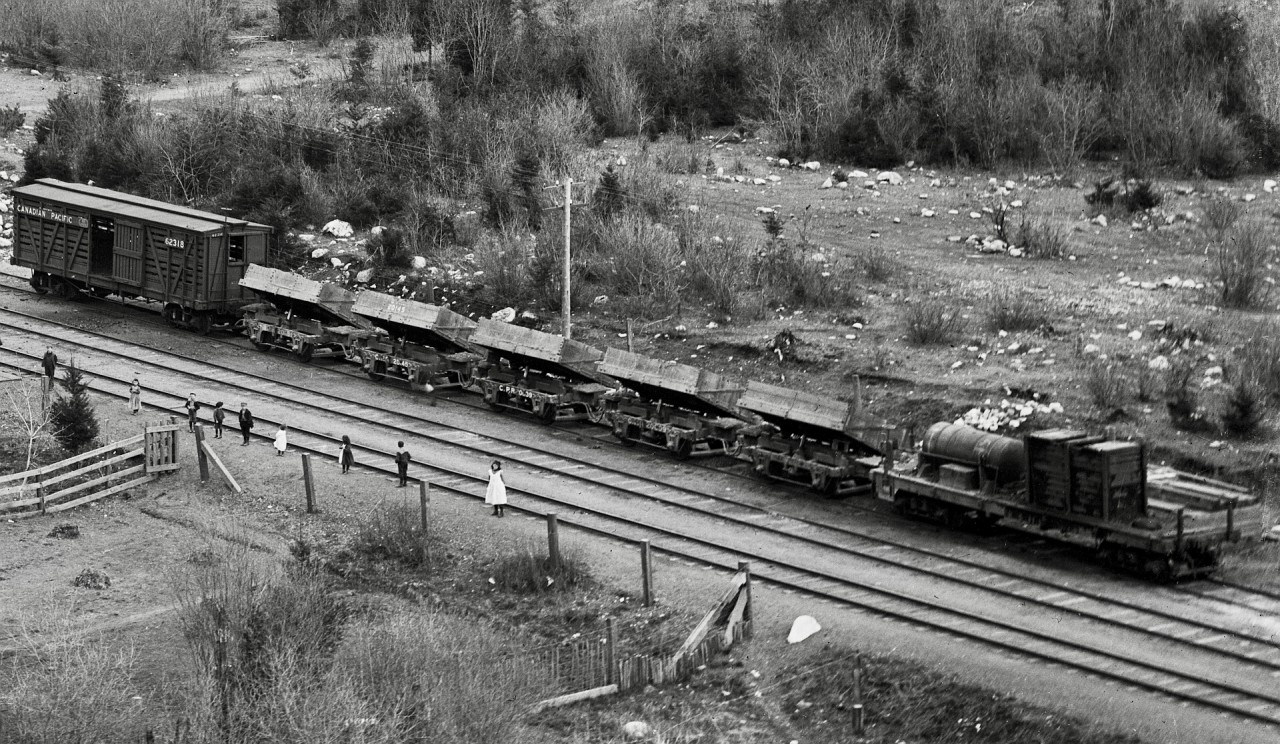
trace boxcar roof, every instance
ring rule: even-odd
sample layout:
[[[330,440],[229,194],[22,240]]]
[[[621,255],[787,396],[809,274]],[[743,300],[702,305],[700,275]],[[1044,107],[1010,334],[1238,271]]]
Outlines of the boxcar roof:
[[[14,189],[13,193],[84,208],[97,212],[120,215],[150,222],[165,224],[197,232],[219,231],[229,227],[237,230],[264,231],[271,230],[269,226],[120,192],[82,184],[71,183],[45,177],[31,184]]]

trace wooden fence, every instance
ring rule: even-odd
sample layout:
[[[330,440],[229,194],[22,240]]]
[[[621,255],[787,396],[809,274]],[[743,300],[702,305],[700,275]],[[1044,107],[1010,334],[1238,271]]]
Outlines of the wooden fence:
[[[177,424],[164,424],[146,427],[143,434],[40,468],[16,474],[0,477],[0,517],[12,519],[63,511],[119,493],[154,480],[161,473],[177,469]]]
[[[562,693],[536,703],[534,710],[560,706],[652,685],[659,686],[684,681],[716,655],[751,636],[752,622],[750,572],[747,564],[740,564],[726,591],[695,627],[680,648],[671,654],[640,654],[624,659],[616,658],[617,637],[611,621],[604,641],[589,640],[553,648],[540,666],[544,671],[541,678],[554,686],[548,690]],[[574,689],[578,692],[563,693],[564,689]]]

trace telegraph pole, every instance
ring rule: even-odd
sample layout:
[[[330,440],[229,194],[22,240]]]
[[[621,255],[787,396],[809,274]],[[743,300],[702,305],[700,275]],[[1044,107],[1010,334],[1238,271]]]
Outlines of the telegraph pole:
[[[562,308],[563,316],[563,335],[565,339],[571,338],[571,213],[572,191],[572,178],[566,175],[564,179],[564,240]]]

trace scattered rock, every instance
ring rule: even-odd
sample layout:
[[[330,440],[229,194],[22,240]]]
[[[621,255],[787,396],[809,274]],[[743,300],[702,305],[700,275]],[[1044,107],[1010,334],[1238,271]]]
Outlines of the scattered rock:
[[[1102,214],[1099,214],[1090,221],[1093,224],[1103,227],[1108,227],[1108,221],[1106,216]]]
[[[506,307],[491,314],[490,319],[496,321],[510,323],[514,321],[516,316],[516,310],[512,307]]]
[[[70,523],[63,523],[54,527],[48,535],[49,538],[66,539],[77,539],[80,535],[80,530],[78,526]]]
[[[73,586],[81,588],[100,590],[105,589],[111,586],[111,580],[107,574],[91,569],[85,568],[73,581]]]
[[[319,259],[324,257],[329,254],[329,248],[321,247],[313,250],[310,255],[314,259]]]
[[[921,216],[927,218],[931,218],[935,216],[936,212],[930,209],[921,209]]]
[[[753,178],[752,181],[753,185],[762,186],[768,182],[763,178]]]
[[[1083,353],[1087,355],[1094,355],[1100,353],[1101,349],[1097,344],[1091,344],[1086,345],[1083,350]]]
[[[1273,193],[1277,188],[1277,181],[1272,179],[1268,179],[1263,182],[1263,187],[1264,192],[1269,193]]]
[[[1242,201],[1248,203],[1253,201],[1257,198],[1255,194],[1251,193],[1245,193],[1241,198]]]
[[[1148,362],[1148,368],[1152,370],[1159,371],[1169,370],[1171,364],[1165,356],[1161,355],[1153,358]]]
[[[892,185],[899,185],[903,183],[903,179],[901,175],[894,171],[883,171],[878,174],[876,180],[879,182],[886,182]]]
[[[330,263],[333,268],[339,268],[343,266],[344,262],[341,258],[334,256],[329,259]]]
[[[817,171],[820,169],[821,165],[819,161],[810,161],[802,164],[802,168],[806,170],[813,171]]]
[[[778,158],[777,165],[782,168],[787,168],[791,165],[790,161],[786,158]]]
[[[838,189],[847,189],[849,185],[847,181],[841,181],[836,185]]]
[[[776,213],[776,210],[770,207],[764,207],[763,206],[755,208],[755,213],[764,215]]]
[[[640,721],[631,721],[624,724],[622,728],[622,732],[625,739],[633,741],[644,741],[649,739],[653,736],[651,728],[647,723]]]
[[[364,269],[356,273],[356,281],[360,283],[367,283],[372,279],[373,273],[373,269]]]
[[[820,187],[822,189],[829,189],[833,187],[833,182],[832,178],[827,178]]]
[[[959,243],[964,240],[963,236],[957,235],[952,235],[947,237],[947,241],[953,243]]]
[[[1127,334],[1129,339],[1135,341],[1141,340],[1142,336],[1142,332],[1138,330],[1134,330]]]
[[[854,179],[864,179],[869,178],[869,173],[859,170],[854,170],[849,174],[849,178]]]

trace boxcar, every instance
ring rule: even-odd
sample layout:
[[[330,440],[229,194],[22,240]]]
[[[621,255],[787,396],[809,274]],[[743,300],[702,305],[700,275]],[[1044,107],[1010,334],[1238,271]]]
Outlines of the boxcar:
[[[101,188],[43,178],[34,183],[14,189],[14,250],[11,263],[32,269],[31,283],[38,293],[51,291],[71,299],[83,291],[101,297],[111,294],[161,303],[164,317],[171,323],[206,333],[213,324],[238,320],[239,309],[256,298],[238,284],[250,263],[264,263],[271,227]]]

